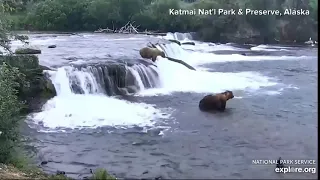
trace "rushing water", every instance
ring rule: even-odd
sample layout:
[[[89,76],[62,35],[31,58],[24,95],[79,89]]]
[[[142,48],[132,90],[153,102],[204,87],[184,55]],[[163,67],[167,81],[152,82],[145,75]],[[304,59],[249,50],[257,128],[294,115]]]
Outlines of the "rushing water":
[[[36,158],[39,162],[44,160],[50,162],[42,167],[45,171],[52,172],[62,170],[72,177],[81,177],[89,175],[89,170],[101,167],[120,178],[153,178],[157,177],[168,178],[315,178],[318,174],[304,173],[295,173],[279,174],[274,172],[275,165],[252,165],[252,159],[276,159],[280,156],[284,159],[317,159],[317,48],[256,45],[219,44],[196,42],[196,46],[188,45],[167,44],[160,47],[170,57],[183,60],[198,70],[192,71],[181,65],[159,57],[155,64],[140,58],[139,49],[146,46],[148,42],[164,42],[160,37],[124,35],[84,34],[75,35],[49,34],[31,34],[30,44],[41,48],[40,63],[54,69],[48,72],[57,92],[57,96],[48,101],[41,112],[30,115],[27,120],[26,134],[31,138],[36,150]],[[211,114],[198,111],[198,102],[206,94],[219,92],[232,89],[236,98],[228,101],[226,113]],[[192,41],[190,35],[182,34],[168,34],[166,38],[174,38],[183,41]],[[58,48],[50,49],[46,46],[56,44]],[[19,43],[15,42],[12,47],[18,47]]]

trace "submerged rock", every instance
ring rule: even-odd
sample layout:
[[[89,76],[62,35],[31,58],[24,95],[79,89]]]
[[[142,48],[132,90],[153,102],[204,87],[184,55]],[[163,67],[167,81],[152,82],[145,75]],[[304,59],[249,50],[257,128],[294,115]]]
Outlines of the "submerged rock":
[[[59,171],[59,169],[56,173],[56,175],[65,175],[66,174],[65,171]]]
[[[15,50],[15,54],[41,54],[41,50],[40,49],[32,48],[19,48]]]
[[[48,161],[43,161],[42,160],[41,165],[45,165],[48,164]]]
[[[48,48],[56,48],[56,45],[49,45]]]

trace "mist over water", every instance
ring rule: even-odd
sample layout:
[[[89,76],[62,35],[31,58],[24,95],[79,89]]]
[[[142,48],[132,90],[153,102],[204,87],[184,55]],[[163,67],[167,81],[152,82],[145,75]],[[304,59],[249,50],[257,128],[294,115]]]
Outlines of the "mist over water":
[[[280,178],[273,173],[257,168],[248,168],[253,158],[277,158],[291,152],[290,157],[313,158],[316,154],[314,143],[316,128],[316,100],[309,97],[302,99],[301,92],[316,96],[316,49],[309,48],[262,45],[243,46],[231,44],[218,44],[193,41],[191,34],[169,33],[164,37],[151,37],[147,36],[87,34],[64,35],[35,34],[30,36],[30,44],[41,48],[40,63],[53,68],[48,72],[57,92],[57,96],[49,100],[43,107],[41,112],[31,114],[27,119],[33,135],[38,141],[42,158],[53,160],[44,169],[49,172],[64,167],[71,176],[79,171],[85,171],[90,167],[104,167],[119,177],[136,178],[160,176],[164,178],[258,178]],[[226,90],[232,90],[236,96],[228,105],[226,113],[213,115],[198,111],[198,102],[205,94],[222,92]],[[182,65],[158,56],[155,63],[142,60],[139,54],[139,49],[146,46],[148,42],[162,42],[166,39],[174,39],[184,42],[195,42],[195,46],[170,43],[157,47],[170,57],[183,60],[198,70],[194,72]],[[301,136],[310,137],[309,141],[302,142]],[[54,49],[45,48],[53,43],[58,47]],[[304,147],[303,152],[296,150],[302,143]],[[19,43],[13,42],[13,48],[19,47]],[[293,131],[301,133],[298,137]],[[311,177],[305,175],[300,178]]]

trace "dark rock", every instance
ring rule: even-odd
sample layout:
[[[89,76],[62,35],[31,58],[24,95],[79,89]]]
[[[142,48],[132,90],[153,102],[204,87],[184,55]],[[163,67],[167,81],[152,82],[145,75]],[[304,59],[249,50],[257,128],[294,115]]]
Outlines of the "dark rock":
[[[163,179],[162,176],[157,176],[159,177],[155,177],[155,180]]]
[[[55,89],[51,81],[46,73],[43,73],[43,68],[45,67],[39,65],[39,61],[37,56],[33,55],[18,55],[14,56],[0,56],[0,63],[5,62],[13,67],[17,67],[21,73],[25,75],[25,79],[28,83],[28,86],[25,85],[25,83],[18,80],[20,87],[16,90],[18,90],[18,95],[19,99],[26,102],[26,106],[22,113],[28,113],[39,110],[46,101],[56,95]]]
[[[150,172],[147,170],[145,171],[141,174],[146,174]]]
[[[59,171],[59,169],[56,173],[56,175],[64,175],[67,174],[63,171]]]
[[[51,45],[49,46],[47,47],[49,48],[56,48],[56,45]]]
[[[41,54],[41,50],[33,48],[19,48],[15,50],[15,54]]]
[[[44,165],[48,163],[48,161],[43,161],[42,160],[41,165]]]
[[[284,165],[281,161],[281,157],[279,157],[279,159],[277,161],[276,167],[279,168],[284,168]]]
[[[195,45],[195,43],[193,42],[184,42],[180,44],[184,45]]]
[[[51,68],[41,65],[38,66],[43,70],[53,70]]]
[[[174,43],[175,43],[179,45],[181,45],[181,43],[177,40],[167,40]]]
[[[126,88],[128,93],[135,93],[139,91],[137,87],[133,85],[131,86],[127,86]]]
[[[56,95],[55,87],[54,86],[50,78],[49,79],[49,74],[46,73],[45,72],[42,80],[44,81],[42,81],[43,85],[42,83],[43,87],[42,85],[44,92],[47,93],[42,95],[46,95],[44,96],[49,97],[51,98],[52,96],[50,95],[54,94]]]

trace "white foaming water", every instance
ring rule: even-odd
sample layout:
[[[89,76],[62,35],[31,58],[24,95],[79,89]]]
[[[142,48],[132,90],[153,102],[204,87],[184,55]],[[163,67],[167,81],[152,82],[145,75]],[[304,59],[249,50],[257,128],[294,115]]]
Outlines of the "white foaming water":
[[[225,50],[234,51],[244,51],[245,49],[233,47],[229,45],[223,44],[215,45],[211,45],[207,43],[196,43],[196,46],[187,45],[181,46],[184,49],[203,52],[208,52],[208,53],[216,51],[221,51]],[[194,42],[196,42],[195,40]]]
[[[32,118],[36,123],[42,123],[44,127],[51,128],[57,128],[61,127],[68,128],[80,128],[82,127],[93,128],[101,126],[117,126],[126,127],[135,125],[142,126],[153,126],[155,122],[154,119],[165,118],[168,116],[162,115],[161,111],[150,105],[139,103],[131,103],[127,101],[101,95],[94,94],[88,95],[82,95],[72,94],[64,97],[58,96],[48,101],[44,106],[42,112],[34,114]]]
[[[188,41],[190,42],[193,39],[191,34],[189,33],[181,33],[175,32],[177,33],[167,33],[165,37],[164,35],[162,38],[167,39],[177,40],[181,42]]]
[[[47,102],[43,108],[42,112],[33,114],[32,119],[37,123],[41,123],[46,127],[54,129],[59,127],[70,128],[76,128],[85,127],[92,128],[100,126],[122,126],[126,127],[134,125],[145,126],[153,126],[155,123],[154,119],[167,118],[170,116],[162,114],[162,110],[157,109],[152,105],[141,103],[134,103],[105,96],[101,88],[94,77],[89,72],[73,70],[66,68],[60,68],[55,72],[50,72],[52,81],[57,91],[58,95]],[[136,70],[145,71],[150,71],[134,67],[128,68],[134,76],[141,91],[139,95],[145,95],[168,94],[175,91],[188,92],[210,92],[208,93],[220,92],[224,90],[237,90],[256,91],[264,87],[273,86],[277,84],[276,80],[262,75],[256,72],[223,73],[219,72],[209,72],[202,70],[192,71],[180,64],[158,57],[157,65],[160,79],[159,86],[162,88],[150,89],[145,89],[141,78]],[[197,49],[187,46],[196,52],[190,52],[173,43],[162,47],[170,57],[183,60],[194,67],[207,63],[237,61],[255,61],[268,60],[291,59],[297,59],[297,57],[282,57],[260,56],[252,57],[235,54],[231,55],[218,55],[211,53],[204,53],[198,51],[211,51],[212,47],[205,43],[197,43]],[[75,94],[71,91],[69,79],[71,75],[76,76],[85,94]],[[175,37],[170,39],[186,40],[190,41],[187,36]],[[223,46],[217,45],[214,48],[228,48],[227,44]],[[149,78],[157,79],[150,76]]]
[[[182,92],[215,93],[220,92],[226,90],[244,90],[253,91],[263,87],[273,86],[277,84],[272,78],[265,77],[260,74],[256,72],[225,73],[217,72],[198,71],[194,71],[190,70],[179,64],[163,59],[159,59],[157,65],[160,71],[160,79],[162,83],[162,88],[154,89],[150,89],[140,92],[140,95],[168,94],[172,92]]]
[[[264,76],[257,72],[241,72],[233,73],[211,72],[206,71],[206,69],[201,67],[196,70],[198,71],[193,71],[180,64],[158,57],[156,63],[160,73],[160,80],[162,84],[162,88],[150,89],[140,92],[139,95],[150,96],[161,94],[169,94],[172,92],[187,92],[210,93],[215,93],[227,90],[244,90],[250,92],[256,91],[264,87],[274,86],[278,84],[276,79]],[[200,65],[211,63],[222,62],[245,61],[281,60],[296,60],[306,57],[280,56],[245,56],[237,54],[225,55],[218,55],[211,53],[197,52],[199,51],[192,52],[183,50],[180,46],[174,43],[158,46],[159,49],[163,49],[169,57],[182,60],[196,68]],[[202,48],[210,48],[210,46],[203,45]]]
[[[152,105],[141,103],[133,103],[123,100],[121,100],[103,95],[101,90],[95,79],[91,74],[84,71],[78,71],[67,67],[63,67],[54,72],[53,71],[49,72],[52,81],[57,91],[57,96],[51,99],[43,106],[42,111],[31,115],[31,119],[36,123],[41,123],[44,127],[53,129],[61,127],[64,128],[93,128],[101,126],[129,127],[134,125],[143,126],[152,126],[157,122],[154,120],[161,118],[168,118],[169,116],[164,114],[161,110],[157,109]],[[74,94],[71,90],[69,80],[71,75],[77,76],[80,81],[81,88],[85,90],[85,94]],[[92,86],[88,89],[88,81]],[[130,71],[134,71],[133,67]]]
[[[44,46],[46,46],[56,44],[59,42],[67,40],[66,39],[66,38],[62,36],[52,37],[45,37],[39,38],[31,36],[29,36],[29,41],[28,39],[29,44],[25,44],[22,42],[17,40],[13,41],[11,41],[11,48],[13,51],[20,47],[24,47],[37,48]]]
[[[288,51],[287,49],[281,48],[275,46],[259,45],[257,46],[249,48],[253,51]]]
[[[174,43],[170,43],[172,44],[166,44],[165,46],[161,45],[161,46],[162,47],[158,46],[159,49],[163,49],[167,54],[167,56],[172,58],[179,59],[180,59],[193,66],[195,66],[212,63],[223,62],[249,61],[264,61],[268,60],[272,61],[277,60],[297,60],[302,59],[307,57],[305,56],[296,57],[294,56],[246,56],[239,54],[218,55],[213,53],[200,52],[196,51],[192,52],[190,51],[186,51],[183,49],[178,45]],[[207,46],[207,48],[204,44],[203,46],[199,46],[198,45],[197,50],[202,47],[203,49],[210,48],[210,46]],[[219,46],[221,45],[216,45]]]

